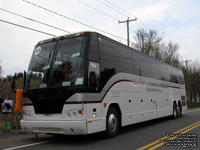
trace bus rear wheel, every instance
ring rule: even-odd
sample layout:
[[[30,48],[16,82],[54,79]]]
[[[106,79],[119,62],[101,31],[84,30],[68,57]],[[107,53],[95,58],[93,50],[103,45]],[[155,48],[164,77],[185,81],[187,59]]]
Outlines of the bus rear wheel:
[[[177,117],[181,117],[182,115],[181,109],[181,105],[178,105],[177,108]]]
[[[105,137],[110,138],[110,137],[114,137],[118,132],[120,124],[119,120],[119,116],[117,111],[114,107],[110,107],[108,110],[106,118],[106,129],[105,134],[104,132]]]
[[[173,110],[172,119],[174,119],[178,118],[178,111],[177,106],[174,102],[173,106]]]

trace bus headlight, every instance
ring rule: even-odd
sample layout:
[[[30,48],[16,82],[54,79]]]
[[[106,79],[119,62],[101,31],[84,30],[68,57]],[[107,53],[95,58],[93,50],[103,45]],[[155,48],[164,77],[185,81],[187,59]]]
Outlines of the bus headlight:
[[[24,111],[23,115],[26,117],[31,117],[31,112],[25,111]]]
[[[67,116],[70,117],[71,117],[71,113],[69,112],[67,112]]]
[[[73,116],[76,116],[78,114],[75,112],[73,112]]]
[[[32,117],[32,116],[31,112],[25,111],[23,113],[23,120],[25,120],[31,117]]]
[[[79,115],[83,115],[83,111],[81,110],[69,110],[71,111],[67,111],[66,113],[68,117],[75,117]]]

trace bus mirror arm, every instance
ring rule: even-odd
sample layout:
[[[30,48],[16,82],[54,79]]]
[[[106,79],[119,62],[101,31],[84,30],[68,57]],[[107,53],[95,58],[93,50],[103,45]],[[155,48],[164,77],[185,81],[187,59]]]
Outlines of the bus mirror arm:
[[[23,90],[24,92],[26,81],[26,71],[24,71],[24,81],[23,86]]]
[[[91,71],[89,75],[89,86],[92,87],[96,88],[97,87],[97,83],[96,74],[94,71]]]

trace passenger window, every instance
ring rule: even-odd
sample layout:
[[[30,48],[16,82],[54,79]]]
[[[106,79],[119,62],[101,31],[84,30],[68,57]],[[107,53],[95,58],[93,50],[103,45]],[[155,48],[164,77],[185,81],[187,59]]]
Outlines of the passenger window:
[[[100,74],[101,78],[100,82],[100,86],[102,89],[107,82],[116,72],[114,61],[114,49],[110,42],[107,40],[100,37],[97,39],[99,40],[100,54],[100,64],[101,62],[100,70],[101,70]]]
[[[89,80],[92,73],[96,78],[96,87],[98,90],[99,86],[100,74],[100,70],[99,63],[93,62],[94,61],[89,61],[88,77],[88,85],[90,85],[89,81],[90,82]]]
[[[130,50],[128,50],[121,46],[117,45],[116,44],[115,53],[115,60],[116,70],[118,73],[121,72],[128,73],[132,74],[133,72],[133,68],[132,55]]]

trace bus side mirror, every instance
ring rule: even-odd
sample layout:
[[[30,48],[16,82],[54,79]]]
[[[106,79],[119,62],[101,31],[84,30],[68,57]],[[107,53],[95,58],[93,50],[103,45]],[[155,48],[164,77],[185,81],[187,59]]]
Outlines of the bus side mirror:
[[[89,86],[92,87],[96,87],[97,85],[96,73],[93,71],[91,71],[89,75]]]

